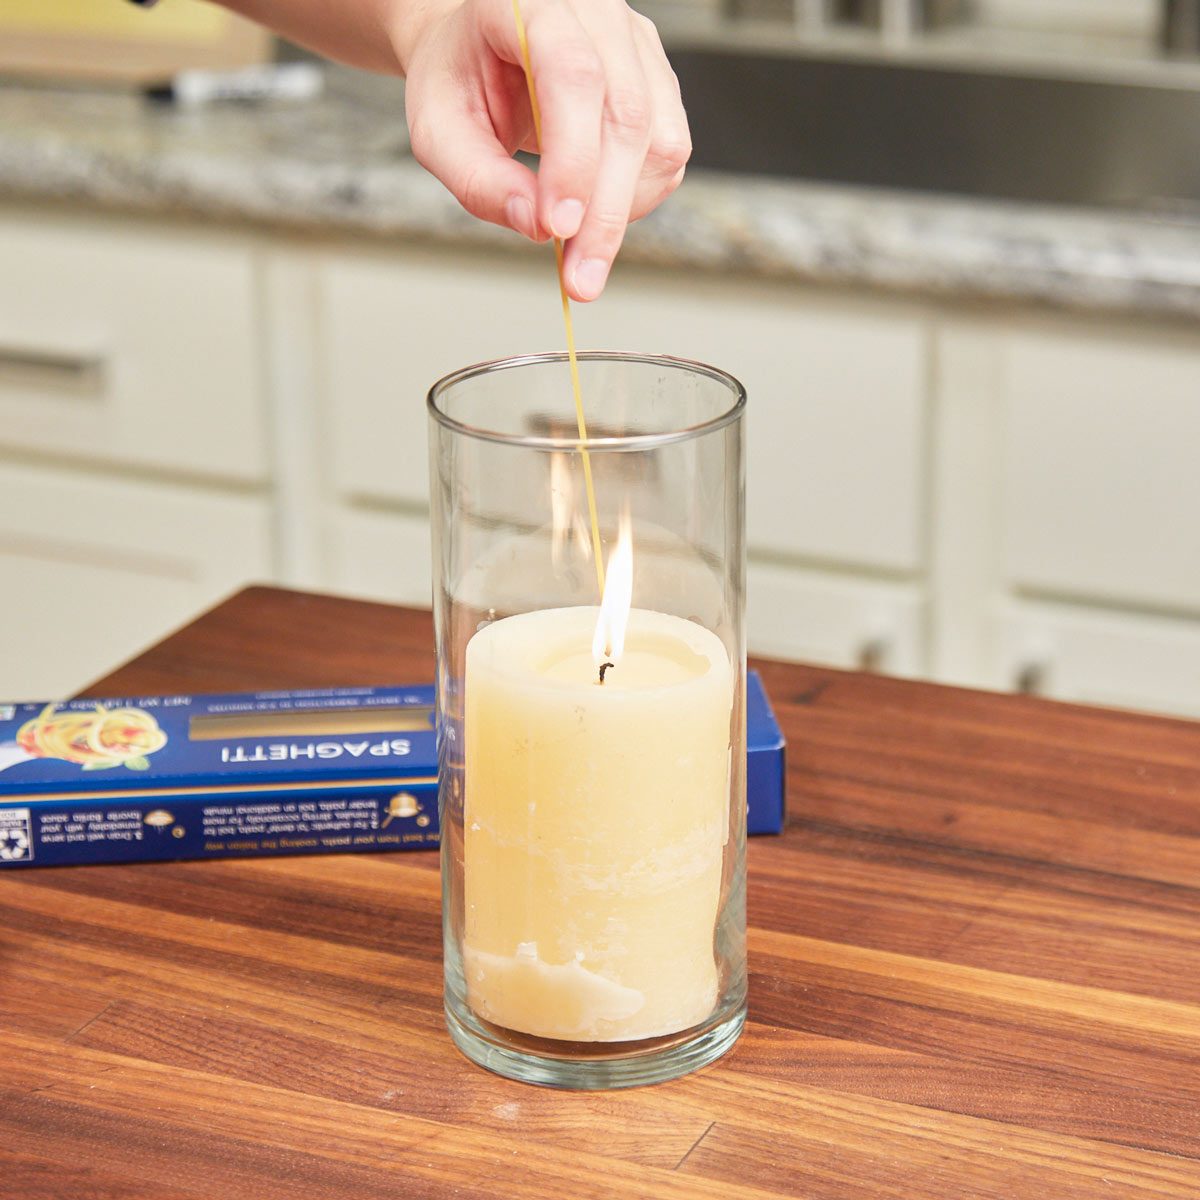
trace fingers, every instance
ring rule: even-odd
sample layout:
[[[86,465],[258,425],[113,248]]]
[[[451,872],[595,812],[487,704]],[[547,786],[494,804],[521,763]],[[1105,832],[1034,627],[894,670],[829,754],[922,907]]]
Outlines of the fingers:
[[[563,277],[570,294],[577,300],[590,301],[600,295],[624,236],[651,141],[654,119],[653,97],[636,44],[630,15],[623,5],[614,20],[610,6],[601,6],[591,32],[604,70],[605,82],[600,159],[595,181],[579,231],[566,248]]]
[[[538,177],[538,217],[543,228],[564,240],[576,235],[595,187],[601,156],[601,126],[606,90],[605,66],[594,40],[569,4],[559,0],[543,0],[523,5],[533,76],[542,119],[541,158]],[[507,10],[508,29],[514,21],[510,2],[503,0],[494,7],[499,11]]]
[[[514,160],[497,138],[490,121],[480,118],[479,108],[449,74],[439,74],[418,80],[419,87],[410,87],[408,109],[412,155],[453,193],[466,210],[480,219],[512,228],[536,241],[540,236],[536,221],[537,179],[534,173]]]
[[[691,150],[691,139],[677,81],[652,21],[618,3],[620,21],[595,0],[591,0],[593,20],[584,20],[594,38],[605,72],[606,87],[601,156],[594,189],[580,231],[567,247],[564,274],[569,293],[577,300],[593,300],[601,293],[629,222],[650,212],[680,185]]]
[[[656,207],[679,186],[692,150],[691,137],[677,79],[668,61],[657,31],[652,22],[638,14],[634,16],[635,40],[652,96],[655,116],[653,132],[632,206],[631,219],[637,220]]]
[[[542,230],[567,240],[564,280],[574,299],[592,299],[600,293],[629,221],[650,211],[677,187],[692,146],[678,86],[652,21],[630,10],[623,0],[521,0],[543,127],[538,185],[538,219]],[[497,55],[517,57],[511,0],[475,0],[485,14],[485,36]]]
[[[565,241],[564,283],[575,300],[593,300],[602,290],[629,223],[653,209],[679,185],[690,150],[690,137],[677,83],[652,23],[617,0],[521,0],[542,121],[541,160],[537,176],[510,157],[516,146],[529,146],[529,115],[511,0],[468,0],[445,18],[412,58],[407,96],[413,153],[475,215],[540,241],[551,232]]]

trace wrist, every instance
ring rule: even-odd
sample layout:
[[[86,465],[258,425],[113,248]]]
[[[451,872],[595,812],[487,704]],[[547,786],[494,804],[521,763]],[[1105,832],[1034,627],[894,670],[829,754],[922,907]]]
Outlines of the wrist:
[[[388,11],[387,20],[389,34],[402,74],[407,75],[412,58],[427,32],[444,17],[461,6],[464,0],[385,0],[385,7]]]

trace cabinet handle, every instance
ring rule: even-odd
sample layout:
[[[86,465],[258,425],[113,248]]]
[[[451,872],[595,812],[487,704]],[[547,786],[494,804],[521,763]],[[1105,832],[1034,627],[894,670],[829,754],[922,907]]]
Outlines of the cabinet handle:
[[[80,350],[58,349],[0,343],[0,382],[17,382],[28,385],[44,386],[77,393],[98,393],[102,384],[105,361],[100,353]]]
[[[890,653],[890,646],[888,640],[882,637],[877,637],[866,640],[860,647],[857,657],[857,665],[859,670],[871,673],[878,673],[882,671]]]
[[[1041,661],[1031,661],[1019,667],[1015,681],[1015,689],[1020,693],[1032,695],[1042,694],[1045,690],[1048,673],[1047,665]]]

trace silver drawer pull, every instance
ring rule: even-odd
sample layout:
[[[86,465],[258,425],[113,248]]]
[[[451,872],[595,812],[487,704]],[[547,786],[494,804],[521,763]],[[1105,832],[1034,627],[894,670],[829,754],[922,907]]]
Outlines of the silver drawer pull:
[[[1035,660],[1019,665],[1014,682],[1016,691],[1025,694],[1034,695],[1045,694],[1048,678],[1048,668],[1045,662]]]
[[[97,395],[103,388],[105,359],[100,353],[0,343],[0,386],[12,384],[35,387],[44,387],[76,394]]]
[[[857,656],[857,669],[871,673],[880,673],[884,668],[889,656],[891,647],[888,639],[880,636],[869,639],[860,646]]]

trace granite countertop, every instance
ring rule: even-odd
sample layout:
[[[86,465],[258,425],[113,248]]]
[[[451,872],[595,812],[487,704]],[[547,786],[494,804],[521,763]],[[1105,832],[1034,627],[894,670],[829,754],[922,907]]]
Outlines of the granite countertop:
[[[118,210],[371,236],[513,246],[515,235],[474,220],[411,158],[403,118],[403,83],[333,67],[323,96],[308,103],[181,110],[120,91],[0,84],[0,197],[13,201],[60,201]],[[1175,221],[744,177],[694,170],[671,201],[629,230],[623,260],[945,296],[1022,300],[1071,308],[1125,310],[1200,318],[1200,222]]]

